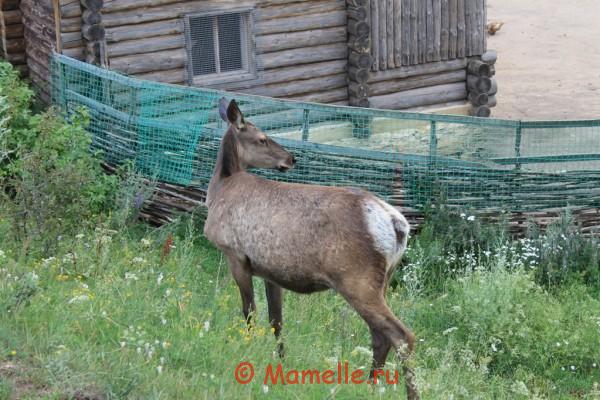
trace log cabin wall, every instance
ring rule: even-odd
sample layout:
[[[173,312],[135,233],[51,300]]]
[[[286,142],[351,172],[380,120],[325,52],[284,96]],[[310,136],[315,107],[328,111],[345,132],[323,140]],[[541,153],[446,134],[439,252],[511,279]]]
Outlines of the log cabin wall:
[[[467,104],[469,93],[467,87],[467,67],[470,60],[482,56],[486,51],[486,0],[364,0],[365,5],[369,7],[371,69],[365,91],[368,93],[368,102],[371,107],[391,109],[406,109],[423,107]]]
[[[50,59],[56,45],[56,36],[54,10],[52,0],[20,0],[20,8],[24,30],[24,37],[26,60],[30,78],[41,100],[48,103],[51,98],[49,85],[50,77]]]
[[[328,103],[348,104],[347,68],[348,54],[346,33],[347,17],[345,0],[222,0],[218,1],[194,0],[190,1],[174,0],[105,0],[101,13],[105,32],[107,57],[110,68],[141,78],[176,84],[193,84],[273,97]],[[245,10],[251,13],[251,29],[248,41],[252,55],[252,77],[236,82],[215,82],[197,77],[190,79],[190,55],[186,32],[186,16],[228,11]],[[81,14],[80,0],[60,0],[61,28],[61,41],[64,54],[84,60],[86,56],[85,44],[81,34]]]
[[[28,69],[27,66],[25,50],[24,28],[20,6],[20,0],[5,0],[1,2],[0,13],[1,46],[0,51],[0,56],[4,59],[10,62],[20,71],[22,76],[27,76]]]

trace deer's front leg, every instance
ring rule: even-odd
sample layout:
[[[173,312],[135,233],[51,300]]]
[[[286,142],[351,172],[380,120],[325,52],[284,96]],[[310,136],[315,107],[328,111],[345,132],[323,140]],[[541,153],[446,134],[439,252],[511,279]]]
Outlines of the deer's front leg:
[[[277,348],[280,358],[283,358],[284,354],[284,346],[280,336],[282,328],[282,299],[283,291],[281,287],[275,284],[265,280],[266,298],[267,296],[269,319],[278,343]]]
[[[242,310],[245,318],[249,326],[251,325],[251,315],[256,309],[254,298],[252,275],[251,271],[250,264],[246,257],[239,257],[234,254],[226,254],[232,275],[239,288],[242,302]]]

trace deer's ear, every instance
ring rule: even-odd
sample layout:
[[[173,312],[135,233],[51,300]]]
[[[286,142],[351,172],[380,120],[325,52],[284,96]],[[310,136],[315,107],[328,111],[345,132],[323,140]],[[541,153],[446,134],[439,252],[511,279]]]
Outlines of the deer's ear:
[[[227,111],[229,105],[229,101],[224,97],[222,97],[219,102],[219,114],[222,119],[226,122],[228,122]]]
[[[244,117],[235,100],[231,100],[227,109],[227,118],[230,123],[235,126],[239,129],[239,128],[243,127],[244,123]]]

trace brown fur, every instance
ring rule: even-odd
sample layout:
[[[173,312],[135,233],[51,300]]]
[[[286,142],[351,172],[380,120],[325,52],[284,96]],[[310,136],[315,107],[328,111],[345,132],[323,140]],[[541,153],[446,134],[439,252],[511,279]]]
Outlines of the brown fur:
[[[207,199],[209,210],[205,228],[206,237],[223,251],[228,260],[232,274],[240,290],[245,318],[249,319],[255,309],[252,276],[265,278],[270,320],[278,339],[282,328],[282,288],[302,293],[310,293],[331,288],[340,293],[369,325],[373,339],[373,369],[382,368],[390,348],[394,346],[404,361],[410,355],[414,345],[414,336],[393,314],[385,302],[385,291],[390,273],[385,256],[376,251],[374,240],[370,235],[364,217],[364,201],[375,198],[369,193],[361,190],[276,182],[267,180],[245,172],[246,167],[290,168],[294,158],[254,126],[245,122],[233,100],[226,111],[221,110],[231,124],[223,139],[214,174],[210,184]],[[405,366],[405,379],[410,400],[418,398],[411,369]],[[399,241],[404,238],[395,226]],[[283,345],[279,343],[280,355],[283,355]]]

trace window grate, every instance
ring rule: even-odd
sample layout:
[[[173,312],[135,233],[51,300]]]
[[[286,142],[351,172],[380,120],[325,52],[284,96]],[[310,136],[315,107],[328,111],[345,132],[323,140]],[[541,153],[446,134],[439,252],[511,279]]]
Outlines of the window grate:
[[[188,69],[191,84],[210,84],[235,81],[248,78],[248,74],[253,74],[254,70],[251,40],[251,12],[247,11],[235,12],[190,15],[186,17],[186,34],[188,54]]]

